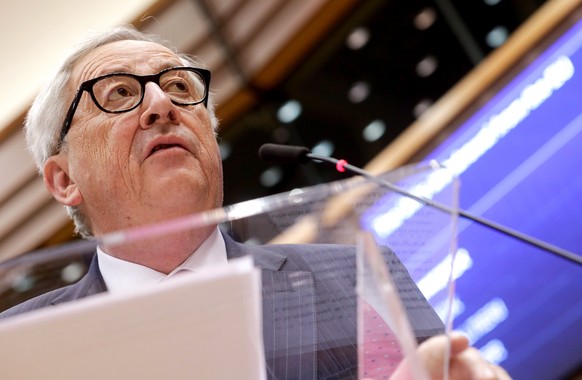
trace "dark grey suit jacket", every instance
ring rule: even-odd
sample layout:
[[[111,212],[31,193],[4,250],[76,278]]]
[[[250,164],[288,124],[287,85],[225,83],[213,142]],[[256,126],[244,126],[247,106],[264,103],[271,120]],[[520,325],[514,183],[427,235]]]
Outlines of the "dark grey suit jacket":
[[[225,234],[226,249],[229,259],[251,254],[262,274],[263,330],[268,378],[276,379],[355,379],[357,374],[357,335],[355,283],[355,248],[333,245],[287,245],[247,246],[236,242]],[[0,319],[51,305],[55,305],[103,292],[107,290],[99,270],[96,254],[87,274],[77,283],[45,294],[16,306],[0,314]],[[422,339],[442,332],[442,324],[431,308],[418,308],[418,297],[423,299],[420,293],[411,296],[410,287],[416,288],[396,257],[388,252],[392,267],[391,272],[399,288],[406,289],[405,300],[414,300],[409,306],[409,316],[416,334]]]

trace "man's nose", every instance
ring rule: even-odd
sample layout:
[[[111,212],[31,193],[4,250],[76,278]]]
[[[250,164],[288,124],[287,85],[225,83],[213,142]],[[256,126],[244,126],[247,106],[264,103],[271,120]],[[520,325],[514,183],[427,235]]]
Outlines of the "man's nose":
[[[140,118],[140,126],[143,128],[149,128],[153,126],[157,123],[165,123],[169,122],[175,124],[179,124],[180,120],[179,121],[180,114],[177,106],[173,104],[169,96],[156,84],[152,82],[148,82],[145,87],[145,91],[142,106],[144,110]]]

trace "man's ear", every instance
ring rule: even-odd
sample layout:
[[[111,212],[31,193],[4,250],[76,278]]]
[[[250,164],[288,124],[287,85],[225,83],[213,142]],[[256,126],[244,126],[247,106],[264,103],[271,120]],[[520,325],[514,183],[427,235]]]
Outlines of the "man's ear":
[[[45,186],[57,201],[66,206],[77,206],[81,203],[83,198],[80,190],[72,179],[70,178],[68,168],[68,162],[66,158],[61,155],[57,155],[49,158],[46,162],[43,169]]]

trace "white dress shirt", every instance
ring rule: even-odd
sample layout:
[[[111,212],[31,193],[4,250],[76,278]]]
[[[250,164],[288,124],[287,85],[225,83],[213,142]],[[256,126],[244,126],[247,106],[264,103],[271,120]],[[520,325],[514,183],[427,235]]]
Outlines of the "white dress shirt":
[[[98,247],[97,251],[99,268],[109,292],[115,293],[129,291],[158,283],[166,279],[183,270],[191,271],[195,271],[204,266],[218,264],[223,264],[227,263],[227,259],[225,243],[221,233],[217,227],[198,249],[191,254],[183,263],[167,275],[145,266],[120,259],[111,256]]]

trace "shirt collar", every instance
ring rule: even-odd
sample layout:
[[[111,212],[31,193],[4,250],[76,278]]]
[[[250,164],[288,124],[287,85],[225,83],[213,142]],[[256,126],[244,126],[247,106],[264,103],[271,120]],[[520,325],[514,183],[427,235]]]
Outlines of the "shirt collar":
[[[181,271],[198,271],[202,266],[221,264],[227,263],[227,258],[224,238],[217,227],[198,249],[191,254],[181,265],[176,268],[168,275],[157,271],[145,266],[127,261],[111,256],[98,247],[97,252],[99,268],[108,290],[113,293],[129,291],[158,283],[169,277]]]

